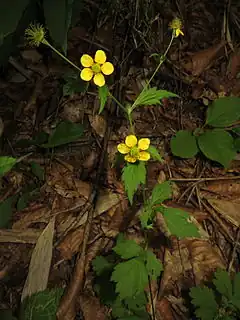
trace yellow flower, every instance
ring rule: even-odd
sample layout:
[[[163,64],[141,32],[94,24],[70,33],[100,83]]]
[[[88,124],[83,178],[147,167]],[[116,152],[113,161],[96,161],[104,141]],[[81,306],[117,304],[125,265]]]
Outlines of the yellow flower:
[[[43,26],[39,24],[30,24],[30,25],[25,31],[25,37],[27,41],[28,41],[30,45],[34,46],[38,46],[45,41],[45,36],[46,32]]]
[[[81,63],[84,68],[81,72],[80,76],[82,80],[86,81],[90,81],[93,78],[94,83],[98,86],[101,87],[105,85],[105,79],[104,75],[108,75],[112,74],[114,70],[114,66],[110,62],[106,62],[106,55],[104,51],[102,50],[97,50],[95,54],[94,60],[90,55],[86,54],[82,55],[81,59],[80,60]]]
[[[141,161],[148,161],[150,158],[150,153],[147,151],[150,145],[150,140],[147,138],[143,138],[138,141],[136,136],[134,135],[130,135],[126,137],[125,142],[126,143],[120,143],[117,147],[118,151],[122,154],[126,154],[124,158],[127,162],[134,163],[138,160]]]
[[[184,34],[182,30],[181,31],[182,27],[182,23],[180,19],[178,18],[174,18],[169,25],[169,28],[172,29],[174,37],[179,37],[177,36],[182,35],[184,36]]]

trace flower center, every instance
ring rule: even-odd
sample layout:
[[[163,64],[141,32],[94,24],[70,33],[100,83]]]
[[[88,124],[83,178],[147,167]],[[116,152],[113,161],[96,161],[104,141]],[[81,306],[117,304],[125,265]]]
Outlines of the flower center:
[[[135,158],[138,158],[139,154],[139,150],[137,146],[133,147],[132,147],[129,153],[130,155],[131,156]]]
[[[94,63],[96,64],[92,64],[94,65],[91,67],[93,72],[96,73],[100,73],[101,72],[101,68],[99,64],[98,63]]]

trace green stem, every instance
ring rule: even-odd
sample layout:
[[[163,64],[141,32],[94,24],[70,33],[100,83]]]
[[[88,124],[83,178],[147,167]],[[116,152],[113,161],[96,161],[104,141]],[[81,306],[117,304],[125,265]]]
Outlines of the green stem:
[[[67,58],[62,54],[54,47],[45,39],[41,42],[46,45],[50,48],[58,55],[68,63],[71,65],[80,72],[82,71],[82,70]]]
[[[126,113],[126,111],[125,107],[113,96],[110,92],[108,93],[109,95],[120,108]]]

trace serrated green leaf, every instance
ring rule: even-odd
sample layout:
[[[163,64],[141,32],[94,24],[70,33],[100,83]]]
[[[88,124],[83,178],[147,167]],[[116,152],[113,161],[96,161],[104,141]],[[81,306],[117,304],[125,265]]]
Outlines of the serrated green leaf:
[[[138,188],[140,184],[145,184],[146,178],[146,170],[145,165],[142,161],[138,163],[134,164],[127,164],[123,169],[122,178],[123,184],[124,182],[125,191],[127,192],[128,198],[132,205],[133,197]]]
[[[63,51],[66,55],[67,43],[67,37],[68,29],[70,25],[71,21],[72,9],[73,0],[43,0],[43,4],[45,20],[51,36],[55,43],[62,48]],[[55,13],[57,8],[57,14]]]
[[[100,276],[103,272],[112,268],[113,268],[114,264],[108,261],[105,257],[101,256],[97,256],[93,261],[92,263],[93,267],[93,269],[98,276]]]
[[[2,176],[12,169],[12,167],[16,164],[17,160],[18,159],[11,157],[4,156],[0,157],[0,177]]]
[[[163,266],[162,264],[151,251],[147,250],[146,252],[145,250],[145,256],[146,268],[149,275],[151,279],[156,280],[160,275],[163,270]]]
[[[143,209],[140,214],[140,219],[142,228],[151,229],[152,229],[153,225],[153,220],[155,216],[155,211],[153,210],[151,205],[145,205]]]
[[[215,279],[213,279],[213,282],[215,286],[217,291],[222,295],[229,299],[229,301],[232,297],[232,283],[227,271],[225,270],[218,269],[215,273]]]
[[[142,292],[137,295],[132,297],[129,297],[124,300],[124,302],[130,311],[135,312],[139,312],[146,310],[147,299],[146,296],[145,292]]]
[[[43,181],[44,179],[45,174],[44,170],[39,164],[35,162],[31,162],[30,165],[31,165],[31,169],[33,173],[38,179]]]
[[[233,295],[232,300],[231,300],[235,307],[240,311],[240,272],[239,272],[235,274],[233,281]]]
[[[172,196],[172,187],[170,182],[168,181],[158,184],[156,184],[152,192],[152,194],[150,200],[151,205],[159,204],[166,200],[170,199]]]
[[[142,105],[152,105],[161,104],[161,99],[166,98],[175,97],[179,97],[179,96],[171,92],[164,90],[157,90],[156,86],[152,88],[149,88],[145,90],[142,91],[137,98],[134,103],[134,107],[136,107]]]
[[[160,206],[156,210],[161,212],[162,213],[167,226],[171,234],[174,235],[180,239],[182,238],[189,237],[200,237],[198,229],[190,220],[190,216],[189,213],[177,208],[173,208]]]
[[[118,237],[117,243],[113,250],[115,252],[124,259],[128,259],[139,256],[143,251],[143,248],[138,245],[135,241],[131,240],[125,239],[122,237]]]
[[[148,149],[147,150],[150,154],[153,160],[156,160],[162,162],[163,160],[156,147],[150,145]]]
[[[82,80],[81,79],[79,75],[80,74],[75,72],[73,73],[74,72],[68,74],[68,75],[64,77],[65,83],[63,86],[63,96],[71,96],[76,93],[84,93],[87,91],[88,85],[89,83]]]
[[[5,200],[4,201],[0,203],[0,228],[8,228],[11,220],[12,219],[13,205],[16,199],[17,195],[10,197]]]
[[[196,140],[196,138],[192,133],[192,132],[185,130],[181,130],[177,132],[175,136],[171,138],[170,145],[172,153],[176,156],[183,158],[191,158],[195,156],[198,152],[198,148]]]
[[[229,126],[240,119],[240,98],[238,97],[222,97],[215,100],[208,109],[207,112],[206,124],[210,125],[214,127],[218,127],[221,128]]]
[[[99,115],[103,110],[107,101],[108,96],[109,92],[107,85],[105,85],[103,86],[98,88],[98,93],[100,101]]]
[[[83,134],[83,126],[80,124],[74,123],[67,121],[66,121],[59,123],[52,135],[50,135],[47,143],[40,146],[46,148],[50,148],[62,145],[78,140]]]
[[[7,1],[1,1],[0,6],[0,22],[1,20],[0,33],[1,38],[2,42],[4,38],[14,32],[18,25],[19,21],[21,18],[26,8],[30,1],[31,0],[24,0],[18,1],[14,0],[11,0]]]
[[[112,315],[114,318],[118,318],[127,316],[129,315],[129,311],[124,304],[122,299],[118,296],[114,302],[111,306],[112,311]]]
[[[195,287],[190,289],[190,297],[192,298],[192,302],[196,309],[195,313],[197,317],[198,317],[202,320],[214,320],[218,313],[218,305],[215,299],[215,298],[214,294],[212,290],[206,287],[200,288],[202,287]]]
[[[51,320],[55,320],[56,318],[56,314],[59,303],[62,295],[63,295],[64,289],[58,288],[56,288],[51,290],[47,289],[45,290],[34,294],[24,300],[21,309],[21,313],[20,320],[34,320],[38,319],[38,320],[42,319]]]
[[[116,282],[116,292],[119,293],[120,298],[123,299],[134,296],[142,292],[145,288],[148,283],[148,274],[145,266],[143,261],[139,258],[135,258],[128,261],[117,264],[112,274],[111,280]]]
[[[200,149],[206,157],[210,159],[218,162],[224,166],[225,167],[229,167],[230,163],[234,158],[236,154],[236,152],[234,149],[234,141],[231,135],[227,132],[223,130],[217,129],[213,129],[215,130],[208,131],[198,137],[198,144]]]

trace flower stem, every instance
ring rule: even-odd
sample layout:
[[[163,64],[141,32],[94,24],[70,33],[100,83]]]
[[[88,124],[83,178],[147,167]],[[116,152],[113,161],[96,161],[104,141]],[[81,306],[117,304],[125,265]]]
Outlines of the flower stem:
[[[81,69],[72,62],[66,57],[62,54],[54,47],[45,39],[41,42],[50,48],[63,59],[68,63],[71,65],[80,72],[81,72]]]
[[[125,107],[113,96],[110,92],[108,93],[109,95],[120,108],[126,113],[126,111]]]

